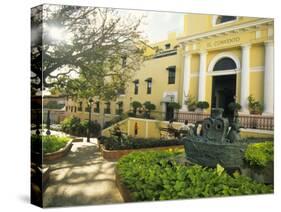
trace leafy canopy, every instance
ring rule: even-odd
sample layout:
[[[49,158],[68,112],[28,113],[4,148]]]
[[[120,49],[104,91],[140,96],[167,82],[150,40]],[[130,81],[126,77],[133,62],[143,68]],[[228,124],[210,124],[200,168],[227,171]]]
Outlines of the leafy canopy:
[[[117,10],[106,8],[85,7],[75,6],[45,5],[32,10],[32,20],[31,18],[33,36],[31,49],[32,63],[32,71],[33,87],[38,89],[53,88],[60,90],[68,95],[75,96],[81,98],[92,96],[97,96],[103,98],[110,99],[118,94],[118,91],[125,88],[127,83],[142,62],[144,45],[139,28],[142,18],[137,19],[129,15],[125,16],[121,16]],[[59,33],[55,36],[54,40],[54,33]],[[41,33],[43,33],[43,41],[42,39]]]

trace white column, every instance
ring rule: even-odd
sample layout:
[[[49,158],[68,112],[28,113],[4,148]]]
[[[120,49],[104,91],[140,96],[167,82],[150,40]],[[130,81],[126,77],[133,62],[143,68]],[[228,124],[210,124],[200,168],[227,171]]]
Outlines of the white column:
[[[274,78],[273,74],[274,68],[274,46],[273,41],[268,41],[266,42],[265,43],[265,57],[264,76],[264,113],[262,114],[269,115],[273,115],[274,109],[274,98],[273,94],[274,90]]]
[[[190,83],[190,79],[191,61],[191,54],[187,51],[185,51],[184,54],[183,72],[183,77],[182,94],[182,107],[180,111],[187,111],[187,104],[186,106],[185,102],[189,93]]]
[[[205,74],[206,76],[206,69],[207,55],[207,51],[204,51],[200,52],[200,66],[199,75],[198,92],[198,101],[205,101],[205,97],[206,79]]]
[[[248,109],[248,105],[249,87],[249,77],[250,71],[249,73],[250,61],[250,49],[251,45],[250,44],[246,44],[242,46],[242,57],[241,76],[241,91],[240,96],[241,112],[244,113],[249,113]]]

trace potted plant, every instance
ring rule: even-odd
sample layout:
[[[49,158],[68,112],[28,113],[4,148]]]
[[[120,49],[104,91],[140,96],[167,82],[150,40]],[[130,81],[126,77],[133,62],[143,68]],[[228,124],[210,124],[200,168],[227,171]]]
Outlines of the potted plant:
[[[200,101],[198,102],[197,103],[197,107],[202,111],[200,112],[204,112],[204,109],[208,109],[209,107],[209,103],[206,101]]]
[[[188,109],[188,111],[190,111],[194,112],[196,110],[197,106],[197,102],[195,98],[196,97],[194,97],[190,95],[189,95],[186,102],[184,103],[187,105]]]
[[[156,106],[149,101],[146,101],[143,105],[145,109],[145,116],[146,118],[150,118],[150,115],[151,111],[156,109]]]
[[[261,114],[263,110],[263,105],[252,96],[254,95],[250,95],[248,98],[248,106],[250,114]]]
[[[168,106],[176,110],[178,110],[182,107],[181,106],[179,103],[175,102],[169,102]]]
[[[133,112],[134,116],[136,116],[137,110],[140,108],[142,108],[142,104],[138,101],[133,101],[131,104],[131,105],[133,108]]]

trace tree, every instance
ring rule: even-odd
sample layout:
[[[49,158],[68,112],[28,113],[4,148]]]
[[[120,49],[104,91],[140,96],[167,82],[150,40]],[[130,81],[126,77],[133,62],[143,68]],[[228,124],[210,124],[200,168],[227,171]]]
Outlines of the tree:
[[[179,103],[175,102],[169,102],[168,105],[168,107],[172,108],[176,110],[178,110],[182,107],[181,106]]]
[[[136,116],[137,110],[138,108],[142,108],[142,104],[138,101],[133,101],[131,104],[131,105],[133,108],[133,112],[134,116]]]
[[[143,52],[144,42],[141,41],[141,33],[138,29],[141,23],[141,19],[135,19],[131,17],[122,18],[116,10],[112,9],[72,6],[45,5],[36,10],[32,10],[32,30],[37,37],[33,35],[31,50],[33,87],[45,89],[55,87],[68,95],[82,97],[97,96],[101,98],[108,99],[114,98],[118,95],[118,91],[126,87],[126,82],[130,81],[135,70],[137,70],[143,59]],[[52,35],[57,32],[56,39]],[[43,33],[43,42],[40,38]],[[86,92],[80,92],[82,88]],[[44,13],[42,16],[42,9]]]
[[[156,109],[156,106],[149,101],[147,101],[143,103],[144,107],[146,110],[147,119],[148,118],[150,118],[151,111]]]

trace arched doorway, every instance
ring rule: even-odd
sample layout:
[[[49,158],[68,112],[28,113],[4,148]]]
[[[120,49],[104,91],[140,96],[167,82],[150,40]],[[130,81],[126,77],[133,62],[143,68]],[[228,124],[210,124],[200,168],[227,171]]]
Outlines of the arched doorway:
[[[236,63],[232,58],[228,57],[224,57],[218,60],[217,60],[213,67],[212,71],[214,75],[213,77],[212,84],[212,106],[213,108],[217,107],[225,109],[224,110],[224,117],[228,117],[228,118],[232,119],[233,115],[233,112],[229,110],[228,106],[229,104],[230,103],[235,101],[236,91],[236,76],[235,71],[238,68]]]

